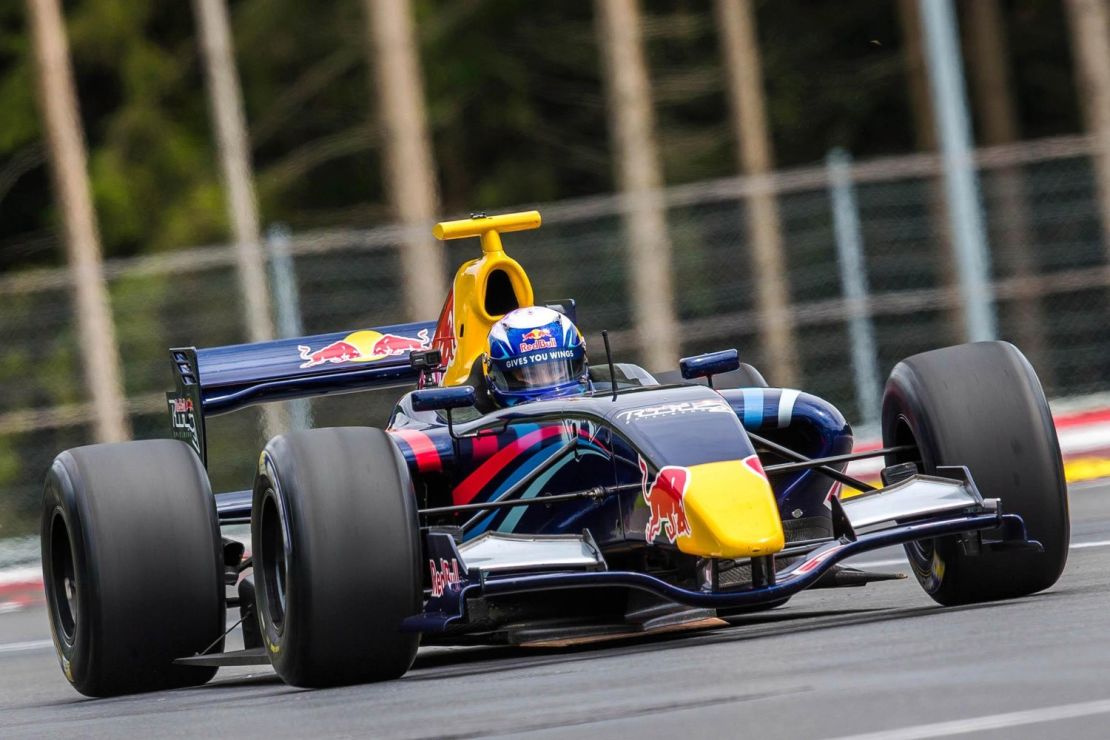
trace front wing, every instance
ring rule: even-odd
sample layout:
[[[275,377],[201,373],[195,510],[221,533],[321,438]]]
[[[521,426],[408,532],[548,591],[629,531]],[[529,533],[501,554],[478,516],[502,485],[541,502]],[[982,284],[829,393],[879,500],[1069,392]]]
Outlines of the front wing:
[[[601,552],[586,531],[583,535],[519,536],[490,535],[458,546],[450,533],[432,530],[426,533],[426,551],[431,585],[424,612],[405,620],[403,630],[430,633],[442,632],[451,627],[465,628],[466,604],[471,600],[549,590],[590,587],[635,589],[690,607],[725,609],[773,604],[812,586],[834,565],[850,557],[878,548],[947,536],[964,536],[969,548],[1016,547],[1042,548],[1039,542],[1029,540],[1021,516],[1002,513],[998,499],[983,499],[965,467],[940,468],[941,476],[916,475],[881,489],[832,505],[839,537],[816,542],[795,543],[777,555],[800,558],[784,569],[773,573],[760,586],[720,587],[710,577],[697,589],[679,586],[647,573],[609,569]],[[991,530],[996,539],[983,539],[982,531]]]

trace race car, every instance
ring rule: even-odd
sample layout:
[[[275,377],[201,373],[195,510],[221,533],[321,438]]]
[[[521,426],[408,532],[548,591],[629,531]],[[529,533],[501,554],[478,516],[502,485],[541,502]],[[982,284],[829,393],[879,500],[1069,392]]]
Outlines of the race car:
[[[1029,362],[1004,341],[966,344],[913,355],[893,367],[882,400],[882,448],[855,452],[852,429],[835,405],[804,391],[772,387],[732,349],[682,359],[677,372],[654,374],[594,348],[589,392],[495,409],[482,396],[481,359],[491,327],[511,310],[540,304],[574,318],[574,300],[536,301],[526,272],[504,249],[500,234],[540,226],[537,211],[443,222],[433,232],[440,239],[480,238],[481,255],[460,267],[437,320],[228,347],[170,349],[176,388],[167,394],[171,439],[92,445],[59,453],[46,477],[41,530],[44,577],[54,640],[65,677],[83,695],[104,696],[205,683],[221,666],[270,664],[289,685],[316,687],[395,679],[410,669],[419,645],[471,644],[566,645],[577,641],[714,625],[747,611],[776,607],[807,588],[855,586],[890,576],[845,566],[846,557],[900,543],[922,588],[943,606],[1025,596],[1054,585],[1065,565],[1069,541],[1068,505],[1058,442],[1041,386]],[[278,435],[263,448],[251,488],[212,495],[207,472],[206,421],[252,404],[334,393],[406,386],[386,427],[317,428]],[[845,474],[850,460],[884,457],[881,486]],[[225,652],[226,610],[238,607],[244,648]],[[250,523],[250,549],[220,530]]]

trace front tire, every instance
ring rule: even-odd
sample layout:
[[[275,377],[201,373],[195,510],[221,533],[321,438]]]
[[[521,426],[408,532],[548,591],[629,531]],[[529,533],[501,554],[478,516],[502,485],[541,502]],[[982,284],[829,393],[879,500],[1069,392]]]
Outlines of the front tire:
[[[1066,564],[1070,537],[1067,492],[1057,437],[1049,409],[1035,372],[1017,348],[1006,342],[983,342],[945,348],[915,355],[899,363],[892,371],[884,393],[882,419],[884,446],[913,445],[915,451],[887,457],[887,465],[917,459],[926,473],[935,473],[937,466],[965,465],[984,498],[1000,498],[1003,512],[1021,515],[1030,537],[1043,543],[1044,552],[1024,550],[983,551],[978,555],[967,555],[953,536],[906,545],[911,567],[925,591],[940,604],[953,605],[1029,595],[1054,585]]]
[[[325,428],[291,433],[272,439],[263,452],[254,489],[252,531],[256,600],[262,637],[278,675],[287,683],[308,688],[369,682],[401,677],[413,663],[420,636],[399,631],[403,619],[421,612],[423,594],[416,503],[407,466],[385,431],[368,428]]]
[[[220,640],[224,630],[225,610],[222,552],[214,501],[207,476],[194,451],[179,440],[149,440],[74,448],[57,455],[45,481],[41,526],[43,576],[54,643],[66,678],[83,695],[99,697],[203,684],[215,674],[216,668],[174,665],[174,659],[197,654]]]

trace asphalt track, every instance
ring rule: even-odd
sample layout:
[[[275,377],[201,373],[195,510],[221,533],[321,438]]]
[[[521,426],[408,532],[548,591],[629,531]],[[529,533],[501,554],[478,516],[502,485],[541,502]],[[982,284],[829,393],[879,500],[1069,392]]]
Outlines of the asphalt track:
[[[982,738],[1110,738],[1110,482],[1072,486],[1073,549],[1062,580],[1048,592],[1022,600],[961,608],[937,608],[911,579],[852,589],[803,593],[773,612],[741,618],[730,628],[568,649],[472,648],[422,651],[413,670],[402,681],[314,692],[287,688],[268,670],[226,669],[206,687],[100,701],[84,700],[69,687],[57,666],[42,609],[0,615],[0,737],[462,737],[525,734],[542,737],[698,738],[702,737],[899,739],[962,736]],[[856,559],[899,571],[900,552],[889,550]]]

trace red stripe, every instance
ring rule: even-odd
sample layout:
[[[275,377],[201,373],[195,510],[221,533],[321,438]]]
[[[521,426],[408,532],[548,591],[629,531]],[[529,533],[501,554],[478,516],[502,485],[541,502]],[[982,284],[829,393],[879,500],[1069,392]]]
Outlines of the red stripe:
[[[472,439],[471,448],[474,460],[483,460],[491,456],[497,452],[500,442],[497,434],[487,434],[485,435],[480,435]]]
[[[433,442],[426,433],[416,430],[395,430],[390,433],[406,442],[412,449],[416,459],[417,467],[420,472],[438,472],[442,470],[442,460]]]
[[[1080,412],[1074,412],[1054,416],[1054,426],[1058,429],[1071,428],[1110,422],[1110,409],[1097,409]],[[857,440],[853,449],[854,453],[874,450],[882,447],[881,439],[873,439],[863,441]]]
[[[512,442],[491,457],[454,489],[453,500],[456,505],[469,503],[488,482],[520,453],[545,439],[563,433],[562,425],[552,425],[532,432]]]
[[[1110,420],[1110,409],[1099,409],[1082,412],[1075,412],[1064,415],[1059,415],[1054,418],[1055,425],[1058,429],[1106,422]]]

